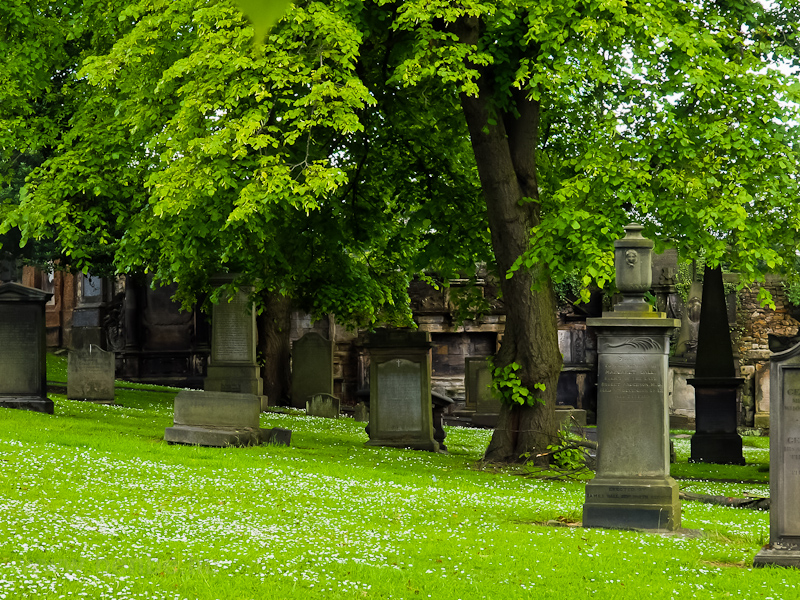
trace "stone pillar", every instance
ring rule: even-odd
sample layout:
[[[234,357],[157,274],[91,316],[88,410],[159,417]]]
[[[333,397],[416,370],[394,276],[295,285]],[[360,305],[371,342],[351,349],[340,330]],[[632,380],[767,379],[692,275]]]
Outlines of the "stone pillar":
[[[680,506],[677,483],[669,476],[669,442],[667,388],[669,343],[670,335],[679,322],[653,310],[644,299],[644,293],[650,288],[651,272],[650,264],[653,242],[641,236],[642,226],[633,224],[626,227],[627,237],[614,243],[617,285],[624,298],[611,312],[604,312],[602,317],[587,320],[587,325],[595,329],[598,340],[598,407],[597,424],[598,448],[596,477],[587,484],[583,520],[584,527],[596,527],[674,530],[680,527]]]
[[[369,335],[367,346],[370,356],[370,406],[368,431],[370,438],[367,445],[411,448],[437,452],[440,448],[434,436],[430,379],[431,375],[431,344],[429,332],[379,330]]]
[[[699,330],[695,377],[687,381],[695,388],[696,433],[692,436],[690,461],[717,464],[745,464],[741,438],[737,432],[737,391],[743,382],[743,378],[736,377],[721,268],[711,269],[706,266],[703,287],[703,298]]]
[[[51,298],[52,294],[11,282],[0,285],[0,408],[15,408],[53,414],[55,405],[46,395],[46,350],[45,305]]]
[[[232,297],[224,296],[213,306],[212,315],[211,355],[204,386],[204,390],[245,394],[250,394],[258,397],[263,405],[267,405],[263,394],[263,381],[260,375],[260,369],[256,361],[256,317],[254,307],[248,298],[253,288],[241,287]],[[216,275],[211,281],[212,285],[220,286],[233,282],[235,274]]]
[[[791,567],[800,567],[800,482],[800,337],[796,337],[793,346],[771,354],[770,369],[771,382],[770,391],[770,543],[757,554],[754,560],[754,566],[776,565]]]

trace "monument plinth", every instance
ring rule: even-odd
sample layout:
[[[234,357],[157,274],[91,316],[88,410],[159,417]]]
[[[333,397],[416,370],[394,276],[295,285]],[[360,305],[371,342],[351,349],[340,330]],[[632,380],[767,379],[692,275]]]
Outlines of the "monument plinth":
[[[667,391],[668,363],[670,333],[680,322],[654,310],[644,299],[644,293],[650,288],[652,273],[650,264],[653,242],[641,236],[642,225],[632,224],[626,227],[627,236],[615,243],[615,264],[617,285],[624,299],[610,312],[604,312],[602,317],[587,319],[587,325],[594,328],[598,341],[598,401],[597,424],[598,448],[596,477],[587,484],[583,518],[583,526],[627,529],[650,529],[673,530],[680,527],[680,506],[677,483],[669,476],[669,429]]]

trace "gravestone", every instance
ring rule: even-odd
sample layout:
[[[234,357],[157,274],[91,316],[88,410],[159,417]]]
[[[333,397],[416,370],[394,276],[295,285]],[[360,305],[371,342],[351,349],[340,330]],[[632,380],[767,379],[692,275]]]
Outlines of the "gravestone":
[[[45,306],[52,294],[11,282],[0,285],[0,407],[24,409],[52,414],[54,410],[54,404],[46,395],[46,347]]]
[[[687,381],[695,388],[695,407],[696,431],[691,440],[690,462],[721,464],[745,464],[742,439],[737,432],[737,391],[743,382],[743,378],[736,377],[721,267],[713,269],[705,267],[702,304],[698,338],[695,377]]]
[[[259,428],[259,418],[261,410],[260,398],[254,395],[213,391],[183,390],[174,398],[174,426],[166,428],[164,438],[166,442],[215,447],[257,445],[269,438],[270,430]]]
[[[797,338],[794,346],[772,354],[770,364],[771,385],[770,391],[770,542],[755,556],[754,566],[776,565],[792,567],[800,567],[800,479],[800,338]]]
[[[292,406],[299,408],[305,408],[307,401],[315,394],[333,395],[333,362],[334,342],[315,332],[308,332],[293,343],[292,352]]]
[[[306,402],[306,411],[309,416],[313,416],[337,419],[340,415],[340,399],[330,394],[324,394],[320,393],[312,395],[310,399]]]
[[[369,410],[367,406],[364,402],[359,402],[355,405],[354,409],[353,420],[360,422],[369,422]]]
[[[204,390],[243,394],[250,394],[256,396],[262,404],[262,408],[266,408],[267,399],[263,397],[263,381],[260,375],[260,368],[256,361],[256,314],[249,297],[253,288],[242,286],[233,295],[223,296],[212,308],[212,319],[211,355],[204,386]],[[235,274],[215,276],[210,282],[214,285],[220,286],[233,281]]]
[[[489,357],[470,357],[465,360],[465,383],[467,408],[471,408],[475,411],[472,415],[472,424],[484,427],[494,427],[497,423],[499,416],[501,404],[500,400],[493,395],[491,388],[491,371],[489,363]]]
[[[106,313],[105,290],[107,286],[102,278],[80,273],[77,276],[77,290],[78,294],[77,305],[72,315],[71,348],[77,350],[86,350],[92,345],[105,349],[106,345],[106,338],[103,328]]]
[[[624,299],[610,312],[604,312],[602,317],[587,320],[587,325],[595,329],[598,341],[597,476],[587,484],[582,524],[587,527],[673,530],[680,527],[680,506],[677,483],[669,476],[669,440],[667,398],[668,355],[670,334],[679,322],[654,311],[644,299],[644,294],[650,287],[652,274],[650,264],[653,242],[640,236],[643,226],[632,224],[626,227],[627,236],[615,243],[616,281]]]
[[[437,452],[440,446],[434,439],[430,380],[431,372],[431,342],[429,333],[420,331],[392,331],[383,329],[369,334],[367,346],[370,356],[370,400],[368,434],[370,438],[367,445],[411,448]]]
[[[87,400],[99,403],[114,403],[115,352],[105,351],[91,344],[87,350],[70,350],[68,357],[67,397],[76,400]]]

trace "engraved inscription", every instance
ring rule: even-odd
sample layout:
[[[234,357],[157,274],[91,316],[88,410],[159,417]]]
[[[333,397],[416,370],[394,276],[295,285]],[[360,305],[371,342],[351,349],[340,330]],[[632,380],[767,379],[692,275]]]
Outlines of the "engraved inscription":
[[[254,358],[254,348],[252,348],[252,316],[249,312],[249,307],[246,294],[239,291],[230,303],[224,299],[214,307],[212,326],[212,363],[217,364],[222,364],[230,362],[252,362]]]
[[[38,334],[37,320],[40,316],[39,308],[35,306],[17,306],[15,307],[2,307],[0,314],[0,394],[9,395],[19,394],[28,395],[41,393],[40,352],[40,342]]]
[[[787,367],[783,369],[783,380],[779,389],[783,391],[781,405],[783,409],[781,417],[784,434],[783,459],[781,467],[782,473],[782,484],[780,488],[782,492],[781,507],[783,514],[785,530],[780,535],[800,536],[800,516],[794,508],[800,493],[800,367],[795,368]]]
[[[69,398],[78,399],[101,400],[114,400],[114,353],[103,351],[93,347],[89,350],[71,351],[68,360],[68,377],[67,394]]]
[[[414,432],[421,431],[423,422],[422,413],[421,364],[403,359],[394,359],[377,365],[378,379],[378,401],[380,405],[376,412],[378,429],[383,431],[398,432]]]
[[[635,337],[613,342],[606,342],[606,348],[624,348],[626,347],[645,352],[646,351],[659,351],[663,348],[659,341],[649,337]]]
[[[634,362],[608,364],[600,373],[598,389],[601,394],[610,394],[619,400],[629,402],[642,401],[662,393],[663,387],[661,372],[651,365],[644,365],[638,364]]]

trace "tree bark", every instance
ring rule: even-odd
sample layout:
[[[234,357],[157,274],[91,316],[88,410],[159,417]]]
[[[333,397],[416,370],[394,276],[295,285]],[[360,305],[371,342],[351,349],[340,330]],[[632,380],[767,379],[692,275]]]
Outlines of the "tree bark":
[[[261,375],[264,382],[264,393],[268,398],[270,405],[287,405],[290,392],[290,336],[291,314],[291,299],[278,293],[265,292],[262,296],[264,311],[257,318],[259,348],[265,359],[265,363],[261,369]]]
[[[517,372],[522,384],[542,400],[533,405],[503,404],[498,423],[484,458],[491,462],[514,462],[532,458],[540,464],[547,462],[546,455],[536,459],[556,439],[557,427],[555,419],[556,388],[562,361],[557,340],[556,305],[551,278],[542,266],[518,269],[510,279],[504,277],[516,260],[528,247],[530,230],[540,222],[540,208],[536,175],[536,146],[538,142],[539,104],[527,98],[524,92],[515,92],[512,106],[504,112],[497,108],[502,93],[494,94],[491,68],[483,68],[478,83],[478,96],[461,95],[461,104],[468,126],[486,205],[496,263],[501,277],[501,289],[506,310],[505,334],[495,361],[496,368],[516,363],[520,366]],[[476,19],[463,19],[456,27],[462,42],[477,44],[480,24]],[[537,383],[544,384],[545,390],[540,392],[533,387]]]

